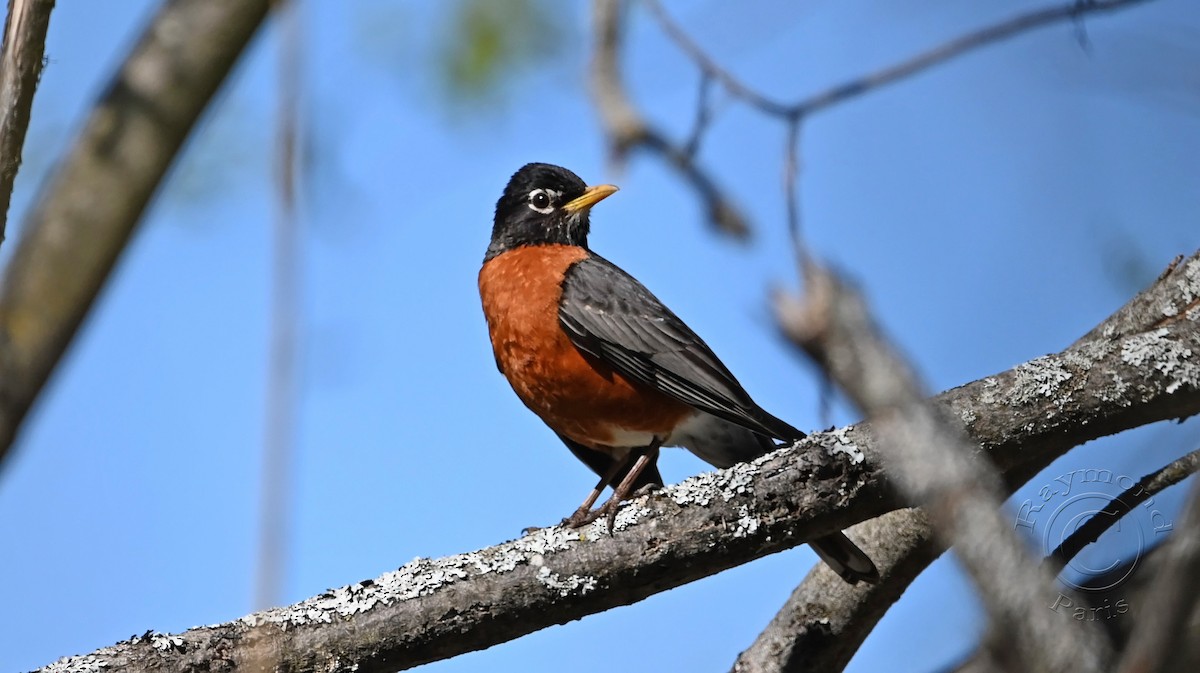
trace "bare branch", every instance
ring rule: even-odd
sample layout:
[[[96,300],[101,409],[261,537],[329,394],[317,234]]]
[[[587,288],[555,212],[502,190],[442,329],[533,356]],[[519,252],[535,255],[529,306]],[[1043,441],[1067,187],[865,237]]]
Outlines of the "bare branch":
[[[1167,317],[1178,316],[1190,320],[1200,319],[1200,310],[1195,308],[1194,301],[1200,294],[1200,255],[1194,255],[1184,263],[1182,256],[1175,259],[1154,284],[1137,295],[1089,333],[1098,343],[1159,328]],[[782,611],[793,613],[786,618],[796,624],[846,623],[850,632],[870,632],[890,602],[887,598],[863,600],[856,594],[821,590],[817,573],[810,573],[803,583],[818,582],[816,589],[798,589],[796,593],[815,597],[810,604],[789,602]],[[878,589],[901,594],[933,559],[928,550],[934,547],[940,555],[942,547],[933,543],[929,534],[902,539],[899,548],[886,531],[877,532],[867,527],[869,522],[857,528],[861,548],[874,559],[883,558],[883,579]],[[843,669],[861,643],[836,639],[815,640],[806,629],[800,629],[791,636],[801,641],[792,649],[778,642],[788,636],[781,631],[774,631],[768,640],[759,639],[742,658],[752,657],[761,661],[772,653],[787,660],[793,649],[805,652],[804,660],[791,659],[796,671],[835,671]],[[1031,463],[1025,467],[1002,465],[1007,471],[1005,492],[1009,494],[1041,467]],[[915,526],[928,527],[924,515],[918,510],[902,510],[889,515],[896,517],[895,528],[902,531]],[[1041,369],[1026,366],[1020,367],[1031,380],[1049,381],[1060,377],[1055,368]],[[962,406],[957,412],[963,420],[974,419],[977,410]],[[1176,471],[1170,466],[1163,471],[1163,477]],[[1081,347],[1088,340],[1082,339],[1072,346]],[[894,566],[886,560],[889,556],[896,559]],[[1122,385],[1114,377],[1113,385]],[[1047,413],[1057,413],[1052,406]]]
[[[709,221],[720,231],[741,239],[749,236],[750,228],[745,217],[717,185],[711,175],[700,166],[695,156],[699,135],[696,131],[686,145],[681,146],[670,141],[664,133],[649,124],[631,102],[620,74],[619,56],[622,37],[621,24],[623,18],[620,0],[593,0],[593,24],[596,35],[596,44],[591,66],[591,92],[609,140],[614,161],[621,162],[634,149],[648,150],[663,157],[697,193],[705,207]]]
[[[796,120],[849,99],[899,81],[968,52],[1034,29],[1065,20],[1079,20],[1086,15],[1126,8],[1148,0],[1079,0],[1022,14],[996,24],[963,35],[899,63],[836,85],[798,101],[789,103],[769,97],[743,83],[704,52],[666,13],[657,0],[642,0],[663,30],[696,64],[705,74],[720,82],[730,94],[766,114],[787,120]]]
[[[23,145],[30,118],[31,107],[44,63],[44,49],[50,16],[55,4],[53,0],[10,0],[0,59],[0,243],[5,239],[7,216],[14,184],[21,162]]]
[[[826,673],[842,670],[883,615],[902,594],[910,582],[941,553],[941,548],[933,542],[927,520],[919,510],[903,508],[851,528],[849,534],[872,559],[880,571],[881,581],[877,584],[847,584],[824,564],[817,564],[751,646],[739,656],[732,669],[736,673]],[[906,581],[896,581],[898,575]]]
[[[1144,611],[1130,638],[1129,644],[1116,670],[1122,673],[1150,673],[1156,671],[1180,671],[1185,669],[1178,663],[1186,648],[1180,646],[1186,632],[1190,627],[1189,618],[1197,604],[1197,597],[1200,590],[1200,482],[1193,485],[1189,499],[1175,533],[1164,545],[1162,563],[1146,593],[1144,602],[1154,608]]]
[[[374,580],[335,590],[290,607],[258,613],[232,623],[195,629],[176,636],[151,635],[56,664],[56,672],[106,665],[129,670],[205,670],[217,658],[234,666],[267,662],[291,671],[313,671],[354,664],[365,673],[397,670],[483,648],[553,625],[628,603],[872,518],[897,507],[874,457],[877,431],[863,424],[810,436],[792,447],[723,471],[701,475],[622,508],[615,537],[606,536],[602,523],[576,532],[553,527],[486,550],[434,560],[420,560]],[[1200,412],[1200,362],[1190,353],[1200,353],[1200,314],[1148,333],[1083,345],[951,390],[933,399],[941,412],[969,420],[968,430],[1000,470],[1013,471],[1039,469],[1074,445],[1132,427]],[[847,625],[846,632],[861,630],[862,625]]]
[[[280,605],[286,571],[286,553],[290,528],[292,470],[296,421],[296,364],[299,300],[300,240],[297,194],[298,172],[301,166],[298,155],[299,105],[301,79],[302,35],[300,13],[296,0],[272,0],[275,18],[280,27],[275,177],[276,205],[273,233],[270,345],[261,481],[258,562],[255,583],[255,608],[262,609]]]
[[[1197,449],[1155,471],[1146,475],[1134,485],[1113,499],[1078,528],[1045,558],[1045,563],[1051,572],[1056,574],[1062,570],[1068,562],[1136,507],[1168,487],[1176,484],[1200,470],[1200,449]]]
[[[0,284],[0,461],[9,450],[25,415],[82,322],[189,131],[264,18],[268,0],[171,0],[161,8],[97,103],[76,142],[43,187]]]
[[[882,337],[860,295],[832,273],[813,262],[804,265],[807,291],[803,302],[779,297],[776,304],[781,327],[838,383],[872,421],[881,440],[882,455],[900,490],[911,500],[922,505],[932,521],[934,533],[955,548],[992,618],[993,626],[1024,644],[1019,654],[1020,670],[1059,671],[1102,671],[1108,648],[1101,632],[1092,624],[1063,622],[1042,607],[1043,597],[1052,594],[1053,578],[1036,563],[1002,513],[1004,489],[996,471],[980,458],[957,423],[928,403],[914,372]]]

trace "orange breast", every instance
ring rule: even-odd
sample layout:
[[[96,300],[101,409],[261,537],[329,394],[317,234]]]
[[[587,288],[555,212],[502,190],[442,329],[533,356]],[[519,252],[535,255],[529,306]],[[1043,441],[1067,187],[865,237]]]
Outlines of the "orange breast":
[[[583,248],[561,245],[522,246],[487,261],[479,274],[479,288],[497,364],[523,402],[554,430],[586,446],[602,451],[647,445],[654,436],[665,438],[691,411],[689,407],[649,388],[628,380],[601,361],[578,351],[560,327],[558,314],[562,282],[568,267],[589,255]]]

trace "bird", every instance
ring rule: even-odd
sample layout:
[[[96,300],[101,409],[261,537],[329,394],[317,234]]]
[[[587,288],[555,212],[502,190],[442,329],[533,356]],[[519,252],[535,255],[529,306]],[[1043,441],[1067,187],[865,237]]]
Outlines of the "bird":
[[[575,528],[607,516],[610,533],[620,503],[636,493],[663,485],[656,459],[662,446],[681,446],[716,468],[727,468],[775,450],[775,440],[791,443],[806,434],[760,408],[706,343],[638,280],[588,247],[591,207],[619,190],[612,184],[589,186],[569,169],[546,163],[528,163],[513,174],[496,204],[492,233],[478,277],[480,297],[497,366],[521,401],[553,430],[575,456],[601,478],[585,500],[562,524]],[[809,542],[818,556],[848,583],[879,581],[873,561],[840,531]],[[614,493],[600,508],[592,506],[609,485]]]

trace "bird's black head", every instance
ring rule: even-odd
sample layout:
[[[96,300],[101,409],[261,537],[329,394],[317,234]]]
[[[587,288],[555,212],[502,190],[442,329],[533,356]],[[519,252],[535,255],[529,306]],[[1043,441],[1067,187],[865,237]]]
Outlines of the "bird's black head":
[[[528,245],[560,244],[586,247],[589,228],[589,213],[591,206],[616,191],[616,186],[600,185],[589,187],[574,173],[564,168],[550,164],[530,163],[518,170],[511,178],[496,206],[493,230],[485,261],[509,250]]]

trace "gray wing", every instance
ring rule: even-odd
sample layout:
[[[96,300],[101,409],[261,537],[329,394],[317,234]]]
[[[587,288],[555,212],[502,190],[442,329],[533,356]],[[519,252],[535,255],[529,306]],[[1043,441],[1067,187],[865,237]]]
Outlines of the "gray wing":
[[[560,322],[574,345],[582,351],[602,361],[627,378],[651,387],[688,405],[768,437],[789,440],[805,437],[803,433],[758,407],[730,372],[702,340],[638,281],[605,259],[593,254],[572,266],[565,276],[559,310]]]

